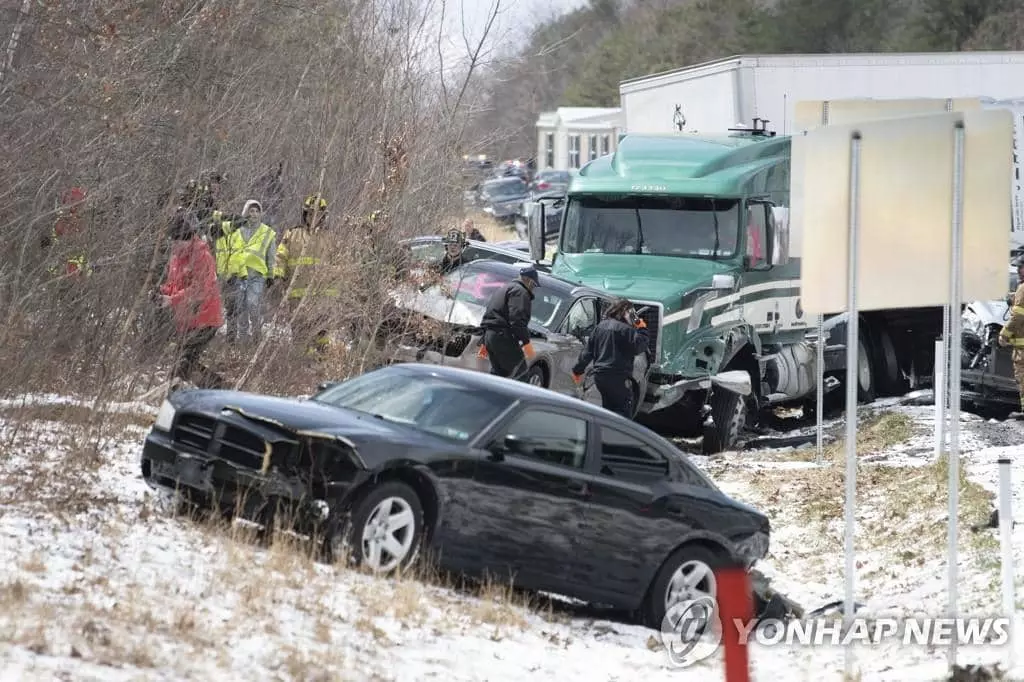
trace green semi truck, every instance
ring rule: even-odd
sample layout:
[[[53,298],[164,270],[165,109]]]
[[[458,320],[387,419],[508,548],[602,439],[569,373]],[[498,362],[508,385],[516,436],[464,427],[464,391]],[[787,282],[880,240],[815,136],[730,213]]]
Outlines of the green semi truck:
[[[647,419],[675,428],[682,435],[704,436],[704,450],[710,453],[732,448],[746,426],[754,426],[765,408],[791,403],[814,403],[817,380],[817,316],[806,314],[800,305],[800,255],[790,253],[789,208],[791,138],[776,135],[755,121],[754,127],[714,136],[693,134],[623,135],[615,154],[590,161],[572,181],[566,197],[552,275],[624,296],[638,304],[651,332],[650,377],[641,409]],[[867,312],[861,315],[858,394],[863,401],[905,390],[924,366],[931,373],[933,341],[941,330],[942,308]],[[825,389],[838,388],[845,371],[845,314],[827,316],[824,326]],[[543,215],[547,208],[543,202],[528,207],[531,256],[543,258]]]

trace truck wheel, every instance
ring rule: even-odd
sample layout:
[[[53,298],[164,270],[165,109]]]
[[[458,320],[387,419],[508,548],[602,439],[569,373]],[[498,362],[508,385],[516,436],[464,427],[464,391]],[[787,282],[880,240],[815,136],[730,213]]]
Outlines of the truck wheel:
[[[875,380],[875,365],[871,351],[871,347],[868,341],[866,332],[862,330],[858,335],[857,359],[858,363],[857,373],[858,385],[857,390],[858,402],[865,403],[872,403],[876,397]]]
[[[875,363],[876,373],[875,377],[876,393],[884,396],[891,395],[901,395],[904,391],[904,381],[900,374],[899,360],[891,334],[887,329],[881,328],[875,338],[875,348],[876,352]]]
[[[705,427],[702,448],[703,454],[714,454],[734,448],[746,424],[746,404],[744,398],[739,394],[723,389],[713,390],[710,401],[712,412],[713,426]]]

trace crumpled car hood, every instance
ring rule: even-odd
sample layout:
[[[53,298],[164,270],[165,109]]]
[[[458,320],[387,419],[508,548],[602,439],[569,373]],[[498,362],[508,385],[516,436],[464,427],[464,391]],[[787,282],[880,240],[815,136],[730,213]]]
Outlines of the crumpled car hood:
[[[433,286],[421,292],[411,287],[404,287],[392,293],[392,297],[398,307],[411,310],[436,320],[462,326],[479,327],[485,310],[483,306],[451,299],[443,294],[438,286]]]

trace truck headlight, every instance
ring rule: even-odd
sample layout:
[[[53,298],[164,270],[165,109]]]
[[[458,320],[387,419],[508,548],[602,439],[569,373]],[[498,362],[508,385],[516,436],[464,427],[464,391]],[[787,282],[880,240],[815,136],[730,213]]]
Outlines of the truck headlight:
[[[160,408],[156,419],[153,425],[153,428],[169,432],[176,412],[176,408],[168,400],[164,400]]]

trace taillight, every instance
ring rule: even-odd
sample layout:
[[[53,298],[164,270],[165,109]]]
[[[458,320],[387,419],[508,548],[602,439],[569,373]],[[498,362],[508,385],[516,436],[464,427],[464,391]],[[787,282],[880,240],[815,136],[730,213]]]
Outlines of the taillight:
[[[549,188],[551,184],[544,182],[542,182],[537,185],[537,189],[543,190]]]

